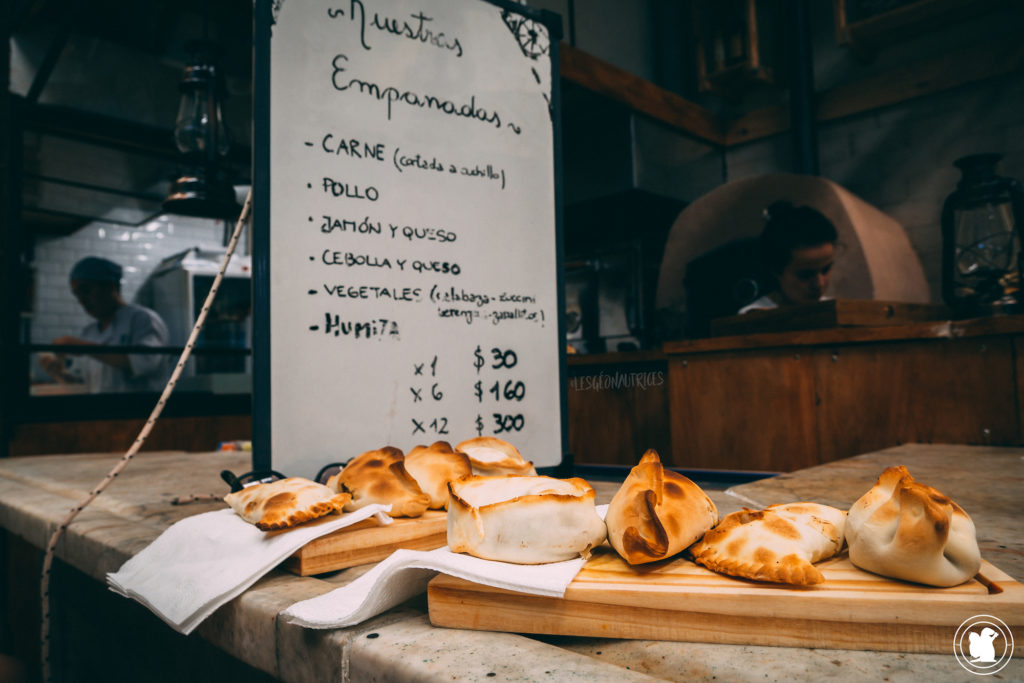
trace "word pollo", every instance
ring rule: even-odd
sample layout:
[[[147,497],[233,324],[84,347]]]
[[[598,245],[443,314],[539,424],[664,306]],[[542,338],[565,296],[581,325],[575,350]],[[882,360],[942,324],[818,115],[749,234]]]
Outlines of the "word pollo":
[[[336,337],[344,336],[356,339],[379,339],[389,338],[397,340],[400,336],[399,327],[397,321],[382,318],[356,322],[341,320],[338,314],[325,313],[325,323],[322,327],[318,325],[311,325],[308,330],[317,331],[322,329],[325,334],[332,335]]]
[[[397,102],[422,109],[432,109],[451,116],[472,119],[501,128],[503,124],[501,116],[497,111],[491,111],[477,106],[475,95],[470,96],[469,102],[460,105],[432,94],[419,94],[412,91],[401,91],[392,86],[382,87],[375,83],[356,78],[352,78],[345,82],[343,74],[347,70],[340,64],[348,59],[345,54],[337,54],[332,61],[333,71],[331,81],[334,88],[342,93],[355,87],[360,93],[369,95],[379,101],[386,100],[387,119],[392,120],[392,105]],[[521,127],[512,122],[506,124],[517,135],[521,134]]]
[[[380,16],[376,11],[369,25],[378,30],[423,43],[428,43],[436,47],[454,51],[457,57],[461,57],[463,53],[462,47],[458,38],[448,39],[443,31],[435,33],[424,25],[428,22],[432,22],[434,18],[424,15],[421,11],[409,16],[414,20],[412,24],[406,19],[402,20]],[[351,21],[359,21],[360,39],[362,47],[367,50],[372,50],[371,46],[366,41],[366,30],[367,26],[366,13],[363,4],[360,0],[351,0],[349,14]],[[345,16],[344,9],[327,9],[328,15],[332,19]]]
[[[376,201],[379,197],[379,192],[375,187],[369,186],[362,190],[356,185],[349,184],[326,177],[323,177],[323,191],[336,197],[343,197],[355,199],[367,199],[371,201]]]

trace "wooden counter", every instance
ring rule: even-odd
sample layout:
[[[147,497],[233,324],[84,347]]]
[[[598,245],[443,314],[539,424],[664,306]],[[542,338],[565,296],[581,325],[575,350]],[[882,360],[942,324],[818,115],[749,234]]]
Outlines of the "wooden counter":
[[[221,491],[220,469],[247,470],[245,454],[168,452],[142,454],[72,525],[58,548],[59,563],[52,592],[56,641],[54,668],[66,680],[243,680],[327,681],[392,680],[577,680],[620,681],[717,679],[746,681],[851,678],[902,681],[966,679],[953,656],[581,638],[534,638],[511,634],[433,628],[426,617],[424,599],[415,599],[357,627],[324,631],[305,630],[277,619],[278,613],[296,601],[318,595],[361,576],[369,567],[358,567],[320,578],[298,577],[276,569],[213,615],[188,638],[176,634],[145,609],[104,589],[104,578],[176,520],[221,506],[217,502],[174,507],[169,501],[177,495]],[[976,520],[983,557],[1016,577],[1024,576],[1024,534],[1019,523],[1020,482],[1024,480],[1024,449],[915,445],[869,454],[711,494],[723,514],[743,504],[757,506],[803,498],[845,506],[861,495],[886,465],[905,463],[915,476],[961,501]],[[0,459],[0,525],[7,531],[8,567],[7,618],[27,646],[37,642],[30,610],[39,608],[35,591],[24,585],[37,575],[39,550],[64,512],[97,483],[119,456],[104,454]],[[1024,661],[1012,661],[1001,674],[1006,681],[1024,679]],[[597,486],[606,500],[616,488],[615,482]]]
[[[990,445],[1021,445],[1024,437],[1024,315],[980,319],[764,333],[665,343],[661,356],[649,354],[642,359],[603,357],[601,363],[569,360],[570,445],[577,462],[631,464],[647,446],[658,449],[665,462],[680,468],[767,471],[791,471],[902,443],[943,442]],[[651,374],[636,380],[635,367]]]

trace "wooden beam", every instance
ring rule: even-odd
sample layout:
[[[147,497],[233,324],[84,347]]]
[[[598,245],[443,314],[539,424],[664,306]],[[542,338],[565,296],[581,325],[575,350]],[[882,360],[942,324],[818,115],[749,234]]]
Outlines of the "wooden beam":
[[[882,74],[839,86],[819,94],[816,121],[821,122],[834,120],[896,104],[916,98],[1015,72],[1024,69],[1024,45],[1003,43],[970,48],[891,70]],[[725,136],[726,147],[749,142],[790,130],[788,107],[774,106],[753,111],[733,121],[728,127]]]
[[[626,71],[601,60],[563,42],[560,47],[561,53],[560,73],[563,78],[599,94],[622,103],[637,111],[650,116],[688,134],[716,145],[725,145],[724,125],[715,114],[704,108]]]

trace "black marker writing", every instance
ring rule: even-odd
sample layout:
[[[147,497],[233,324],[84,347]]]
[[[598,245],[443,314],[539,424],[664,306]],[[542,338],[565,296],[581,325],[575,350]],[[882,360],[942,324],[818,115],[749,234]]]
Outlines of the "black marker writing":
[[[348,285],[338,284],[332,285],[322,284],[324,291],[329,295],[341,298],[369,300],[392,300],[398,302],[418,302],[422,294],[421,288],[406,287],[402,288],[371,285]]]
[[[363,321],[350,321],[342,320],[338,314],[325,313],[325,323],[323,327],[316,325],[309,326],[309,330],[314,332],[322,330],[326,334],[338,337],[344,336],[359,339],[371,339],[375,338],[379,340],[385,338],[398,339],[400,335],[398,323],[396,321],[382,318]]]
[[[337,54],[332,61],[333,70],[332,84],[335,89],[342,92],[355,88],[361,93],[370,95],[379,101],[387,100],[387,119],[391,120],[392,106],[395,102],[403,103],[413,107],[431,109],[453,116],[472,119],[501,128],[503,124],[500,113],[476,106],[476,95],[470,96],[470,101],[461,105],[435,95],[427,94],[419,94],[409,90],[403,91],[391,86],[383,87],[375,83],[352,77],[346,82],[344,74],[346,68],[341,64],[348,59],[344,54]],[[517,134],[521,134],[521,128],[512,122],[506,124]]]
[[[321,150],[329,154],[338,155],[344,154],[350,157],[357,158],[374,159],[378,161],[384,161],[384,143],[377,143],[361,142],[356,139],[337,137],[332,133],[326,133],[321,140]]]
[[[374,187],[368,186],[363,190],[357,185],[342,182],[327,177],[323,177],[323,191],[336,197],[343,197],[355,199],[367,199],[370,201],[376,201],[379,197],[379,191]]]
[[[347,232],[347,231],[356,232],[362,234],[382,234],[382,225],[379,221],[374,223],[368,216],[359,221],[334,217],[327,215],[322,215],[323,221],[320,226],[321,233],[330,233],[334,231]]]
[[[444,32],[433,32],[424,25],[429,22],[433,22],[433,18],[425,15],[420,11],[415,14],[409,14],[413,22],[403,19],[381,17],[379,13],[375,12],[370,26],[379,30],[422,43],[428,43],[436,47],[450,50],[455,52],[457,57],[461,57],[463,53],[462,47],[458,38],[448,39]],[[360,41],[363,48],[367,50],[372,50],[366,39],[366,30],[367,26],[365,9],[361,0],[351,0],[349,15],[351,21],[359,21]],[[344,9],[328,9],[328,16],[333,19],[344,16]]]

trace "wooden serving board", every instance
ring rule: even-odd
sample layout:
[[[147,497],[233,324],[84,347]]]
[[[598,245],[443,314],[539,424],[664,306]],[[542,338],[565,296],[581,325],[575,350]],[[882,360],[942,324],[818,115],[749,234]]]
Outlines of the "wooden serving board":
[[[398,549],[431,550],[444,546],[446,542],[446,512],[442,510],[428,510],[419,518],[395,518],[391,525],[381,525],[371,518],[314,540],[289,557],[282,566],[289,571],[304,576],[318,574],[382,560]]]
[[[856,569],[845,554],[817,565],[826,577],[825,583],[809,588],[787,587],[718,575],[683,558],[632,568],[607,547],[601,547],[567,588],[564,599],[534,596],[488,587],[445,575],[432,579],[428,591],[430,621],[437,626],[524,633],[719,643],[951,654],[955,630],[967,618],[981,614],[996,616],[1012,627],[1016,655],[1024,653],[1024,586],[984,560],[978,577],[958,587],[939,589],[887,579]]]

